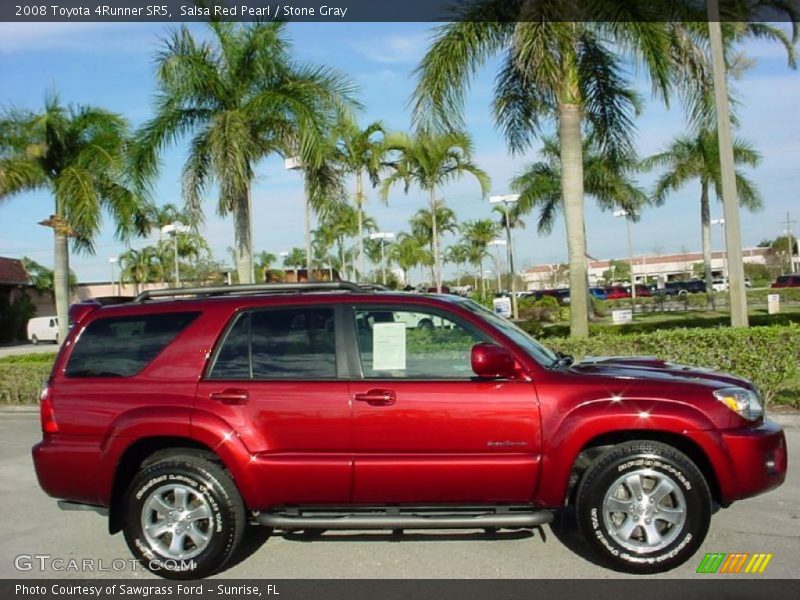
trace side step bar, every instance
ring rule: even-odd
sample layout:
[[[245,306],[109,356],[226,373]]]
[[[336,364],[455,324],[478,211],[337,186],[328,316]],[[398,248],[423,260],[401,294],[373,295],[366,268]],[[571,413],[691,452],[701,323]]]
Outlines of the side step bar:
[[[526,528],[540,526],[551,522],[554,517],[552,511],[543,511],[529,512],[510,512],[486,513],[475,515],[455,515],[451,513],[439,515],[429,514],[424,516],[412,514],[349,514],[318,516],[306,516],[271,513],[260,513],[255,518],[260,524],[280,529],[313,529],[317,528],[339,530],[392,529],[450,529],[493,528]]]
[[[109,516],[109,508],[105,507],[81,503],[63,500],[58,500],[57,504],[60,509],[66,511],[88,511],[95,512],[103,516]]]

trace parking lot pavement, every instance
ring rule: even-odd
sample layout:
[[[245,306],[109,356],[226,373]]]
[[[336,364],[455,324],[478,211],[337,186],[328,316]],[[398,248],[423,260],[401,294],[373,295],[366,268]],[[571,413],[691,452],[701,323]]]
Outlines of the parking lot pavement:
[[[315,539],[296,534],[267,537],[257,528],[248,536],[245,551],[234,565],[218,577],[233,578],[611,578],[625,576],[602,568],[565,546],[577,545],[572,536],[547,526],[543,532],[502,532],[492,535],[480,531],[386,533],[328,532]],[[121,535],[108,536],[104,519],[93,513],[63,512],[38,488],[29,449],[40,437],[37,415],[1,413],[0,418],[0,505],[3,509],[0,530],[0,578],[89,577],[113,578],[118,577],[151,578],[150,574],[131,568],[131,556]],[[790,473],[784,486],[767,494],[738,503],[714,516],[709,535],[698,554],[681,567],[658,577],[676,578],[745,577],[741,575],[697,575],[695,571],[705,552],[763,552],[775,555],[761,578],[800,578],[800,428],[787,428]],[[56,559],[94,560],[95,572],[40,570],[38,564]],[[19,571],[14,565],[31,566],[31,570]],[[88,473],[74,474],[78,477],[91,477]]]
[[[27,343],[23,344],[5,345],[0,346],[0,357],[33,353],[55,353],[58,349],[58,344],[47,342],[42,342],[36,345]]]

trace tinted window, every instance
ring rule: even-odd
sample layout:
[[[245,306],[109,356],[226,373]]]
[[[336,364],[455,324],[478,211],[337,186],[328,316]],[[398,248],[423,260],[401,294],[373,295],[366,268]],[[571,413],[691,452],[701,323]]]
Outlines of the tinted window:
[[[254,311],[242,314],[230,329],[219,350],[209,377],[213,379],[329,379],[336,377],[334,318],[333,310],[329,308]]]
[[[364,378],[459,379],[467,379],[473,376],[471,365],[471,349],[477,342],[489,341],[486,337],[466,325],[434,312],[381,309],[367,309],[355,311],[359,350]]]
[[[181,312],[109,318],[102,318],[92,321],[81,334],[71,355],[66,370],[67,377],[122,377],[136,374],[149,364],[190,323],[200,314],[196,312]]]

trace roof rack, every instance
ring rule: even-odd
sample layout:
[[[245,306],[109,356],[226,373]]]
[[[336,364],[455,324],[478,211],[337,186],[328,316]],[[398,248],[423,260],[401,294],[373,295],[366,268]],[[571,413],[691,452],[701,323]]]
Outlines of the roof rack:
[[[156,290],[147,290],[139,294],[132,302],[141,303],[151,299],[188,296],[202,297],[241,294],[278,293],[342,290],[356,292],[367,291],[371,288],[363,287],[353,282],[340,281],[336,282],[283,283],[257,284],[247,284],[218,286],[175,288]]]

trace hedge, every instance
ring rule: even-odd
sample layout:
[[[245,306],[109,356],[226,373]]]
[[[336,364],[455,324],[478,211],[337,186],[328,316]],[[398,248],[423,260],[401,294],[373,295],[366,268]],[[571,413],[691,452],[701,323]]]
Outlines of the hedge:
[[[728,372],[750,379],[758,388],[768,403],[800,375],[800,326],[791,324],[784,326],[752,327],[747,329],[717,328],[713,329],[677,329],[661,332],[624,335],[611,335],[603,334],[583,339],[567,338],[548,338],[545,343],[555,350],[574,356],[578,359],[588,356],[626,356],[646,355],[681,364],[704,367]]]
[[[34,404],[38,402],[38,398],[43,384],[48,379],[53,363],[33,362],[27,363],[18,361],[18,362],[5,361],[0,364],[0,404]]]

